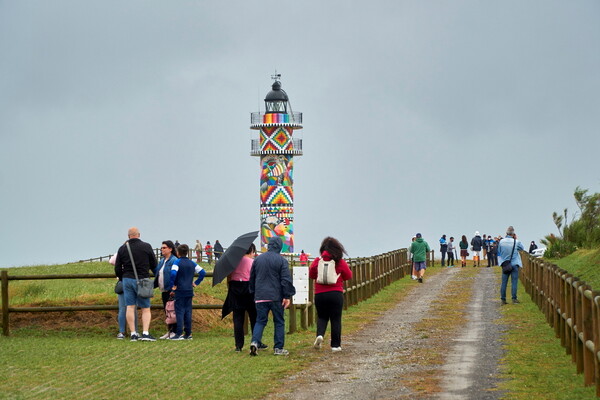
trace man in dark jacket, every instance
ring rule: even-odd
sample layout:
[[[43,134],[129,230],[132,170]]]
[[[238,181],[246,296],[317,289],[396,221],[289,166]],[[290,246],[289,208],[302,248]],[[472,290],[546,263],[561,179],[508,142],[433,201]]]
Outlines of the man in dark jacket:
[[[155,341],[156,339],[149,334],[149,327],[151,318],[150,305],[150,299],[139,297],[137,293],[137,283],[135,274],[133,270],[133,265],[126,244],[124,244],[118,250],[115,263],[115,273],[117,277],[122,278],[125,301],[127,306],[126,317],[131,334],[131,341],[136,341],[139,339],[143,341]],[[150,244],[144,242],[139,239],[140,235],[138,228],[133,227],[128,230],[128,241],[135,264],[137,274],[139,279],[150,277],[150,270],[155,271],[157,264],[156,258]],[[142,311],[142,321],[143,331],[141,336],[136,332],[135,325],[136,307],[140,307]]]
[[[278,236],[270,239],[267,252],[260,255],[253,261],[250,278],[249,291],[254,294],[254,299],[256,304],[257,318],[253,332],[250,348],[250,355],[257,356],[258,345],[261,341],[264,329],[268,321],[268,312],[272,311],[274,326],[274,355],[289,355],[288,351],[284,349],[285,328],[284,315],[284,309],[289,306],[291,297],[296,293],[289,269],[288,262],[280,253],[283,245],[282,241]]]
[[[483,241],[478,231],[476,231],[474,236],[471,241],[471,246],[472,246],[471,250],[473,251],[473,256],[474,266],[480,267],[480,263],[481,253],[483,246]]]

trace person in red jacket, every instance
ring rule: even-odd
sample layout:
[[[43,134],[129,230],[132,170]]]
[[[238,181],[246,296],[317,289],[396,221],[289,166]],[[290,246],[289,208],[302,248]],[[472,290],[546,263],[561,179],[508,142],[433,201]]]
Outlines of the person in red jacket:
[[[352,272],[346,262],[342,259],[343,255],[347,253],[344,247],[337,239],[330,237],[326,237],[322,242],[319,252],[321,257],[316,257],[309,269],[309,277],[315,280],[315,304],[318,316],[317,323],[317,335],[314,344],[315,349],[320,349],[327,326],[328,322],[331,322],[331,348],[333,352],[341,351],[341,340],[343,299],[343,282],[352,278]],[[320,284],[317,282],[319,262],[321,258],[325,261],[335,261],[335,268],[336,272],[339,276],[335,284],[331,285]]]

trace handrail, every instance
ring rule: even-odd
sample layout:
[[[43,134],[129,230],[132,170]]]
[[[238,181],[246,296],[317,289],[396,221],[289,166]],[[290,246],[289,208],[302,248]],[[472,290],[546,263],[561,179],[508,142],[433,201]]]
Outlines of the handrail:
[[[547,321],[554,330],[557,337],[576,366],[577,373],[583,374],[585,386],[596,385],[596,396],[600,398],[600,291],[593,290],[590,285],[557,266],[539,258],[535,258],[522,251],[523,266],[522,271],[522,278],[525,289],[539,309],[544,313]]]
[[[371,297],[380,290],[394,281],[410,274],[412,268],[406,248],[366,258],[349,259],[348,264],[353,273],[353,279],[344,283],[344,289],[345,307],[357,304]],[[34,312],[87,311],[108,310],[118,310],[118,305],[89,305],[67,306],[25,307],[11,307],[9,303],[8,289],[10,281],[39,280],[82,279],[115,279],[114,274],[107,273],[91,274],[58,274],[36,275],[9,275],[7,270],[2,270],[0,274],[1,280],[0,284],[2,304],[2,323],[3,335],[8,336],[10,332],[9,325],[9,313]],[[312,284],[309,284],[309,300],[308,305],[290,306],[290,333],[296,332],[296,308],[300,309],[302,313],[302,326],[304,330],[313,323],[314,290]],[[192,309],[221,309],[223,304],[193,304]],[[433,252],[429,252],[427,260],[428,266],[433,266]],[[290,269],[295,265],[295,256],[290,255]],[[163,309],[162,305],[154,304],[150,309]],[[206,277],[213,278],[213,272],[207,270]]]

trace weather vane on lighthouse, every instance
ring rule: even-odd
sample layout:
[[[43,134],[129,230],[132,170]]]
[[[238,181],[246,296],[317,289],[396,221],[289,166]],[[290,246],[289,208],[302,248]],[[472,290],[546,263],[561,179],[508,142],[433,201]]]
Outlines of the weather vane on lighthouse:
[[[294,130],[302,128],[302,113],[292,111],[287,93],[281,88],[281,75],[276,72],[271,77],[274,81],[272,85],[272,90],[265,96],[265,113],[255,112],[251,114],[251,129],[259,131],[259,138],[251,141],[251,155],[260,157],[261,172],[260,179],[260,199],[261,249],[266,252],[269,239],[276,236],[281,237],[283,244],[282,252],[291,254],[294,250],[294,228],[293,157],[302,155],[302,140],[293,137]]]

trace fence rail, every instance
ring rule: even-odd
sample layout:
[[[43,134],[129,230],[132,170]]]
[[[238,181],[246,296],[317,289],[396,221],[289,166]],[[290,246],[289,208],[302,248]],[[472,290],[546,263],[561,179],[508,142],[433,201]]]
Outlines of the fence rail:
[[[412,266],[409,258],[407,249],[401,249],[371,257],[349,259],[348,264],[353,273],[353,278],[344,283],[344,292],[345,308],[354,305],[371,297],[385,287],[411,273]],[[43,307],[11,307],[9,303],[9,281],[80,279],[115,279],[114,274],[63,274],[41,275],[9,275],[7,270],[2,270],[0,274],[0,282],[2,305],[2,327],[4,336],[10,336],[10,313],[39,312],[92,311],[118,310],[118,305],[47,306]],[[306,329],[314,323],[314,293],[312,279],[309,286],[309,300],[307,305],[296,305],[292,304],[289,310],[289,323],[290,333],[296,332],[297,328],[296,311],[300,311],[302,329]],[[193,304],[192,309],[221,309],[223,304]],[[429,252],[427,259],[428,266],[433,266],[433,252]],[[292,269],[298,263],[295,257],[290,256],[290,265]],[[151,309],[163,309],[162,305],[152,304]],[[213,278],[213,272],[208,270],[206,277]]]
[[[556,337],[560,339],[561,344],[576,366],[577,373],[583,374],[585,386],[596,385],[596,396],[600,398],[600,291],[594,290],[590,285],[557,266],[522,252],[523,264],[522,279],[525,289],[539,309],[544,313],[547,321],[554,330]]]

